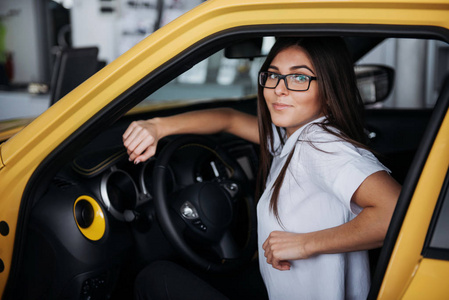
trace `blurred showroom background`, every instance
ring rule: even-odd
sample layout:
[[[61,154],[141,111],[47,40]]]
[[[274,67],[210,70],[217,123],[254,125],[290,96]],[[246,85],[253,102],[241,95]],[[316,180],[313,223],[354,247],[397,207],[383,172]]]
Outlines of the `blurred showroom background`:
[[[61,49],[93,47],[97,49],[94,56],[98,62],[98,69],[112,61],[148,35],[192,8],[202,3],[202,0],[13,0],[0,0],[0,120],[9,120],[19,118],[32,118],[43,112],[52,102],[52,82],[56,61]],[[395,90],[382,105],[386,107],[401,107],[420,108],[433,106],[441,84],[440,78],[449,70],[449,46],[437,41],[398,39],[388,39],[357,63],[362,64],[376,63],[394,67],[397,76],[410,77],[403,86],[396,86],[395,89],[407,93],[406,104],[395,98]],[[221,77],[215,84],[230,85],[240,64],[233,64],[219,59],[214,62],[206,62],[197,68],[196,72],[184,76],[186,82],[200,84],[204,82],[212,68],[226,68],[228,72],[221,72]],[[202,72],[197,71],[202,67]]]

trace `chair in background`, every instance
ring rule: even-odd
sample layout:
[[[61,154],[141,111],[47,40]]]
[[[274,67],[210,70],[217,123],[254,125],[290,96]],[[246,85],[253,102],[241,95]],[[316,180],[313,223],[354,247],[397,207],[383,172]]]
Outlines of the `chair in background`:
[[[99,67],[98,56],[98,47],[88,47],[84,48],[62,48],[57,51],[51,80],[50,93],[50,105],[52,105],[87,79],[98,71]]]

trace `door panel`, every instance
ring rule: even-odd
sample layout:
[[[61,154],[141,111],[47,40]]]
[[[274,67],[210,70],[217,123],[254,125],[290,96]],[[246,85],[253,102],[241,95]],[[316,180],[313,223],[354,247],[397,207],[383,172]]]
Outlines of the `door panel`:
[[[449,261],[436,260],[432,259],[423,259],[420,263],[418,268],[414,276],[403,297],[403,299],[413,300],[430,299],[447,299],[449,294],[448,273],[449,275]]]
[[[449,165],[449,114],[446,113],[437,134],[426,161],[407,210],[393,250],[391,254],[389,263],[378,295],[378,299],[399,299],[403,296],[412,280],[422,260],[422,251],[428,230],[432,217]],[[446,92],[443,92],[443,98],[440,102],[445,102],[445,111],[447,112],[448,87],[446,87]],[[405,185],[404,188],[410,188]]]

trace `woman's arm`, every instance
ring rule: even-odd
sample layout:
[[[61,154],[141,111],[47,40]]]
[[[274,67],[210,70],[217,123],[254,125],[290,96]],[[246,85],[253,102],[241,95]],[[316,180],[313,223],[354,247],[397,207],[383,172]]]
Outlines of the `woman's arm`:
[[[364,209],[351,221],[336,227],[309,233],[295,233],[275,231],[271,233],[263,245],[268,262],[275,268],[281,270],[288,270],[290,266],[289,260],[305,259],[319,254],[338,253],[371,249],[382,246],[396,203],[400,193],[401,187],[386,171],[381,171],[368,176],[353,195],[352,201]]]
[[[257,117],[227,108],[214,109],[195,111],[163,118],[157,118],[146,120],[132,122],[123,135],[123,141],[128,153],[130,161],[132,161],[136,164],[144,161],[154,155],[159,140],[166,136],[176,134],[208,134],[217,133],[223,131],[231,133],[255,143],[259,143]]]

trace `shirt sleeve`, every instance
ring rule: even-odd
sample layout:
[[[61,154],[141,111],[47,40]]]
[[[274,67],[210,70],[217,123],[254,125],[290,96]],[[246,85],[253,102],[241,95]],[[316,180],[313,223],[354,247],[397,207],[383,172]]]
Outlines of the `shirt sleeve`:
[[[384,170],[390,172],[385,166],[383,166],[371,152],[357,147],[333,135],[326,132],[316,132],[308,135],[306,139],[300,139],[297,145],[298,151],[294,154],[299,156],[298,159],[306,175],[310,181],[321,189],[333,195],[343,203],[352,213],[357,214],[363,209],[351,201],[353,194],[367,177],[374,173]]]

